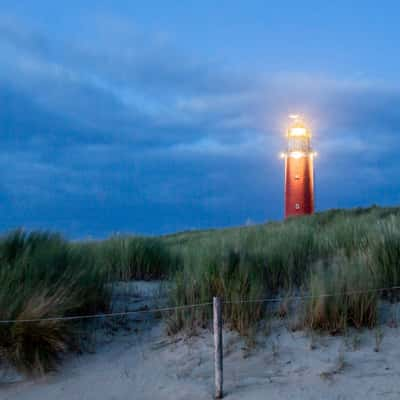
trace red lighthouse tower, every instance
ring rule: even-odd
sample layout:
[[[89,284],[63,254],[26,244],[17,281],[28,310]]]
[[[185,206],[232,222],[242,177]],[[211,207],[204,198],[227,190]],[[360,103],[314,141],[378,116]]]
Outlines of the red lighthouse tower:
[[[287,151],[282,155],[285,159],[285,218],[292,216],[311,214],[314,212],[314,173],[313,162],[315,154],[311,146],[311,132],[299,116],[290,116],[293,120],[287,132]]]

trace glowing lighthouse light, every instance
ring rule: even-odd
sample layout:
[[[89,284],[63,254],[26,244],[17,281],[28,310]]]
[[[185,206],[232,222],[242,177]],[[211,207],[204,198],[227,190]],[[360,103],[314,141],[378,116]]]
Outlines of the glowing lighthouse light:
[[[291,128],[288,134],[290,135],[288,136],[306,136],[307,134],[307,130],[303,127],[294,127],[292,128]]]
[[[297,115],[290,116],[292,121],[287,131],[287,150],[284,154],[285,164],[285,217],[299,215],[312,214],[314,211],[314,175],[313,160],[316,153],[312,150],[311,143],[311,131],[306,125],[301,117]]]

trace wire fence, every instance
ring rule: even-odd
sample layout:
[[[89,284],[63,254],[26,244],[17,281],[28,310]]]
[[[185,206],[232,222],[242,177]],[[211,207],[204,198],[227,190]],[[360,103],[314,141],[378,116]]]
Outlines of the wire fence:
[[[242,299],[230,301],[215,298],[209,302],[123,311],[95,314],[77,315],[30,319],[16,319],[0,320],[1,325],[50,321],[65,321],[121,319],[121,327],[125,318],[155,314],[160,315],[183,311],[192,311],[213,306],[213,324],[212,335],[204,331],[202,335],[187,341],[183,335],[173,336],[166,336],[163,330],[153,328],[157,325],[152,320],[142,319],[133,327],[126,326],[126,336],[131,339],[131,345],[135,350],[129,357],[139,357],[142,364],[155,363],[154,368],[160,373],[166,374],[169,380],[176,379],[183,385],[191,377],[198,382],[198,390],[212,391],[216,398],[220,398],[227,393],[242,392],[249,386],[280,385],[284,381],[290,382],[293,376],[301,382],[306,371],[315,372],[306,351],[317,349],[321,370],[316,372],[320,377],[321,382],[330,381],[343,372],[344,368],[352,362],[341,349],[355,349],[358,345],[358,339],[349,339],[343,336],[343,344],[334,354],[326,343],[319,349],[315,335],[305,330],[293,333],[286,321],[295,316],[296,310],[289,310],[287,314],[274,323],[257,338],[242,338],[224,328],[224,306],[257,303],[279,303],[291,301],[304,301],[321,298],[352,296],[371,293],[388,293],[400,290],[400,286],[393,286],[314,295],[310,294],[270,297],[255,299]],[[104,325],[99,325],[100,329],[93,333],[95,337],[89,339],[95,342],[108,343],[108,338],[98,332],[104,332]],[[141,376],[142,372],[131,372],[130,366],[124,366],[124,374],[137,384],[142,385],[133,375]],[[141,390],[147,393],[155,390],[156,381],[150,389],[152,377],[143,375],[143,381],[147,381]],[[380,352],[382,339],[378,332],[373,339],[369,338],[369,343],[373,340],[374,353]],[[162,358],[171,355],[164,353],[172,347],[177,350],[177,355],[166,363]],[[368,362],[376,362],[369,356],[362,354]],[[389,379],[389,373],[382,373],[383,379]],[[119,326],[110,326],[109,331],[115,331]],[[219,302],[219,310],[216,311],[216,301]],[[376,364],[383,362],[382,355]],[[275,329],[275,334],[271,334],[271,329]],[[161,371],[162,365],[167,366]],[[336,336],[333,340],[339,340]]]
[[[161,313],[171,311],[177,311],[187,309],[191,309],[206,306],[212,305],[212,301],[207,303],[201,303],[188,305],[184,305],[152,309],[130,311],[116,312],[96,314],[76,315],[72,316],[56,317],[52,317],[31,319],[20,319],[0,320],[0,324],[23,323],[30,323],[48,321],[59,321],[64,320],[66,321],[77,320],[119,317],[132,315],[139,314],[150,314]]]
[[[173,311],[178,311],[187,309],[191,309],[213,305],[212,301],[208,302],[191,304],[186,304],[174,306],[150,309],[129,311],[79,315],[51,317],[30,319],[14,319],[0,320],[0,324],[25,323],[30,323],[46,321],[56,321],[65,320],[65,321],[91,319],[119,317],[140,314],[152,314]],[[301,301],[321,298],[325,298],[345,296],[353,296],[362,294],[373,293],[392,292],[400,289],[400,286],[393,286],[391,287],[375,288],[342,292],[330,293],[315,295],[288,296],[256,299],[245,299],[225,301],[221,300],[222,304],[235,304],[258,303],[279,303],[285,301]]]

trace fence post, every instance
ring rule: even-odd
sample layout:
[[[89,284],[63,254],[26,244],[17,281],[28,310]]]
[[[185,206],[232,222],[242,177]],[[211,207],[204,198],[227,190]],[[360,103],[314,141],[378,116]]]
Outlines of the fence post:
[[[221,299],[218,297],[213,297],[213,323],[214,345],[214,357],[215,379],[215,398],[220,400],[223,396],[223,354],[222,331],[222,320]]]

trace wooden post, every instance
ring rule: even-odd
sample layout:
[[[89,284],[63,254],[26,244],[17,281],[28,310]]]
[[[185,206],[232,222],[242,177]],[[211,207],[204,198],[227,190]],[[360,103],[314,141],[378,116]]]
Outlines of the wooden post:
[[[215,376],[215,398],[220,400],[223,396],[223,353],[222,330],[222,323],[221,300],[219,297],[213,297],[213,323],[214,345],[214,354]]]

